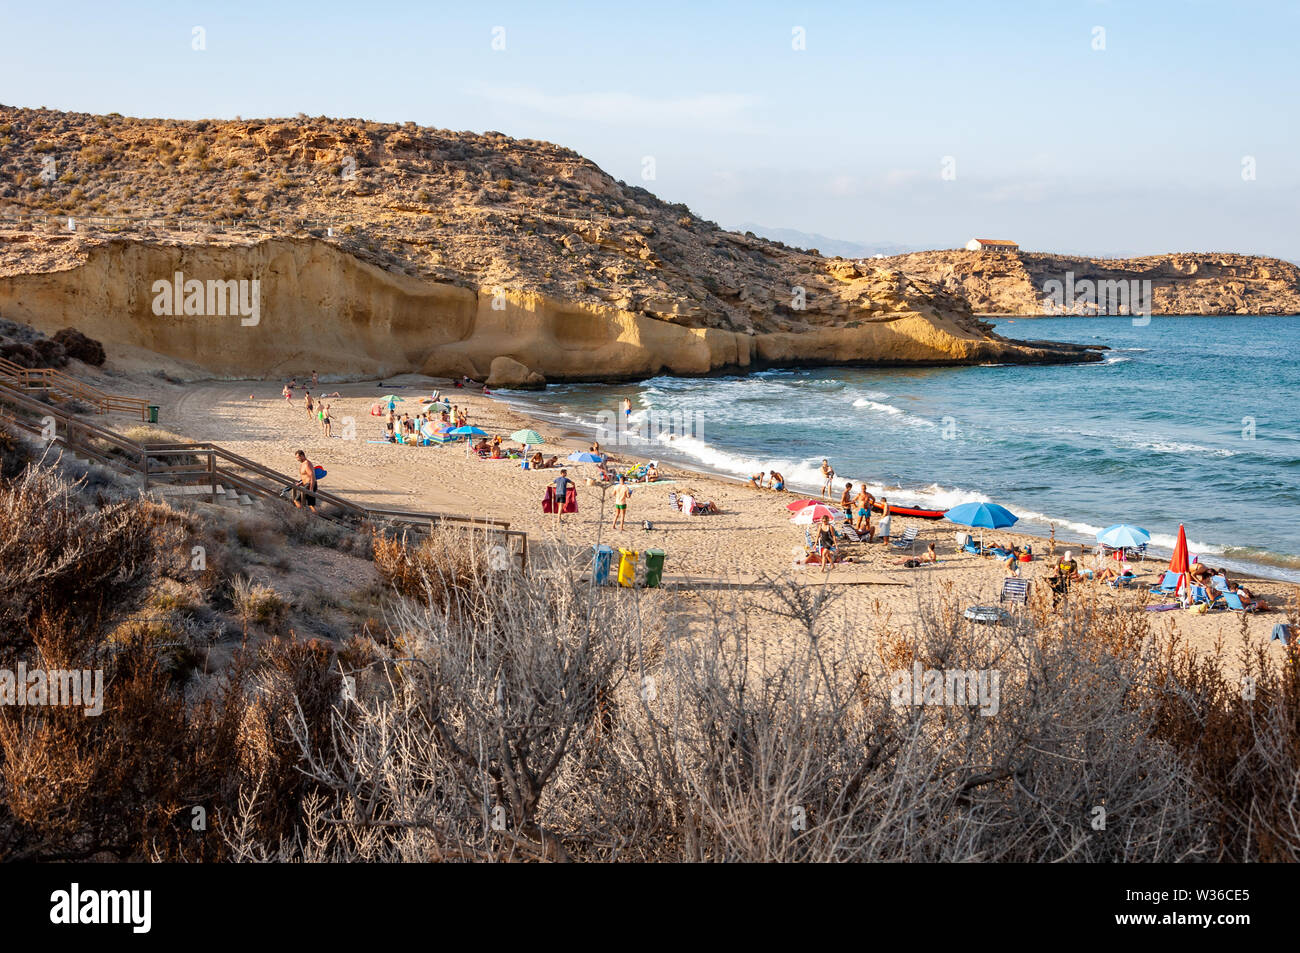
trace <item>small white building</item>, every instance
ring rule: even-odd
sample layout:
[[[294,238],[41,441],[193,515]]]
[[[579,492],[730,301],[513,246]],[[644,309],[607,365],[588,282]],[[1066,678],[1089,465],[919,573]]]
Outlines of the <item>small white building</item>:
[[[1020,246],[1015,241],[972,238],[965,246],[966,250],[979,251],[1012,252],[1018,251]]]

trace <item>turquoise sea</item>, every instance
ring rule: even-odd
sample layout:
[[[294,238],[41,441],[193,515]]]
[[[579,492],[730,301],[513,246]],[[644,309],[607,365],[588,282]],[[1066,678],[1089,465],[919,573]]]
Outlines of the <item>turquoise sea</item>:
[[[627,395],[634,404],[632,423],[650,426],[650,441],[625,450],[734,478],[773,468],[783,473],[792,488],[815,490],[821,458],[830,458],[840,480],[860,481],[899,504],[943,509],[968,500],[994,500],[1022,517],[1016,529],[1072,539],[1091,539],[1098,529],[1122,521],[1149,529],[1155,551],[1171,547],[1180,522],[1185,523],[1192,550],[1237,568],[1300,582],[1300,317],[1157,317],[1139,328],[1128,318],[1003,319],[995,324],[1007,337],[1103,344],[1110,348],[1103,363],[1071,366],[995,366],[907,369],[840,368],[762,371],[748,376],[693,378],[659,377],[632,385],[560,385],[526,398],[528,410],[585,435]]]

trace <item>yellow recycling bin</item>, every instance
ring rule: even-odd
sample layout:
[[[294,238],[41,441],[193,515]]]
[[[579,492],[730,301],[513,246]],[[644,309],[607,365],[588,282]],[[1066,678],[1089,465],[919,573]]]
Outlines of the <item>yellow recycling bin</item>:
[[[617,578],[620,586],[635,587],[635,575],[638,551],[620,548],[620,559]]]

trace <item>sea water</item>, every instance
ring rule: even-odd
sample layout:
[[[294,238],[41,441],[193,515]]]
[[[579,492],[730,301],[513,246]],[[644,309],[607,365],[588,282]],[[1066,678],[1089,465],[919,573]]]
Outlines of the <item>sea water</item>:
[[[1114,523],[1133,523],[1151,532],[1153,552],[1168,552],[1182,522],[1192,551],[1232,567],[1300,582],[1300,317],[1155,317],[1141,327],[1128,318],[999,319],[996,331],[1011,338],[1071,341],[1110,347],[1101,363],[1076,365],[766,370],[743,376],[695,378],[659,377],[632,385],[558,385],[527,399],[528,410],[586,437],[630,396],[633,423],[674,421],[669,433],[653,434],[650,443],[610,448],[736,478],[775,468],[795,490],[818,490],[821,459],[828,458],[837,472],[837,494],[846,478],[899,505],[944,509],[969,500],[996,501],[1021,517],[1016,530],[1095,542],[1095,532]]]

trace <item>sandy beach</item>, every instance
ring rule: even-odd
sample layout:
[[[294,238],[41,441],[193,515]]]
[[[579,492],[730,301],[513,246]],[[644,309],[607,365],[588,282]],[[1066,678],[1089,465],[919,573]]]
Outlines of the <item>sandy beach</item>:
[[[391,393],[407,398],[400,411],[419,412],[417,398],[438,390],[466,411],[470,424],[502,437],[528,426],[546,437],[545,454],[565,455],[590,443],[521,414],[518,403],[451,386],[451,381],[410,375],[381,381],[321,382],[319,391],[341,395],[329,399],[336,435],[328,439],[303,406],[301,385],[291,405],[281,397],[281,381],[179,381],[143,375],[129,362],[118,362],[121,370],[99,382],[118,392],[145,395],[161,405],[160,427],[194,440],[211,441],[289,475],[294,472],[294,452],[301,447],[313,462],[329,471],[321,487],[356,502],[378,506],[499,518],[528,533],[532,549],[556,541],[583,548],[599,543],[640,551],[656,546],[666,552],[664,593],[645,592],[652,603],[672,590],[674,611],[680,611],[724,577],[733,581],[776,576],[839,588],[835,611],[852,627],[883,618],[900,627],[943,596],[967,604],[996,602],[1006,570],[996,561],[959,552],[955,535],[964,529],[948,523],[894,516],[894,537],[916,524],[918,554],[933,541],[940,562],[912,569],[900,564],[909,554],[884,545],[847,544],[842,548],[852,558],[824,575],[819,567],[795,565],[804,550],[803,527],[792,525],[786,505],[800,497],[661,465],[662,483],[635,486],[624,529],[612,530],[613,507],[590,464],[568,464],[569,475],[578,481],[579,513],[565,516],[562,526],[540,506],[545,489],[559,469],[522,470],[518,460],[468,459],[462,443],[428,447],[389,444],[383,440],[383,420],[368,413],[379,397]],[[1150,614],[1153,634],[1168,639],[1177,630],[1190,646],[1209,651],[1221,638],[1230,657],[1241,644],[1267,646],[1273,626],[1300,600],[1298,587],[1274,580],[1251,579],[1253,589],[1279,611],[1244,615],[1221,610],[1204,616],[1178,610]],[[997,529],[986,537],[1030,544],[1036,559],[1020,567],[1033,589],[1045,594],[1049,547],[1045,539]],[[1159,602],[1142,586],[1126,593],[1087,581],[1076,584],[1076,592],[1101,604]],[[690,492],[719,506],[718,516],[688,516],[670,507],[669,492]],[[1057,552],[1072,550],[1084,568],[1092,565],[1095,548],[1064,537],[1057,539]],[[1142,583],[1153,584],[1166,565],[1159,558],[1132,564]],[[642,459],[606,446],[614,458],[630,464]],[[836,503],[844,481],[836,478]]]

